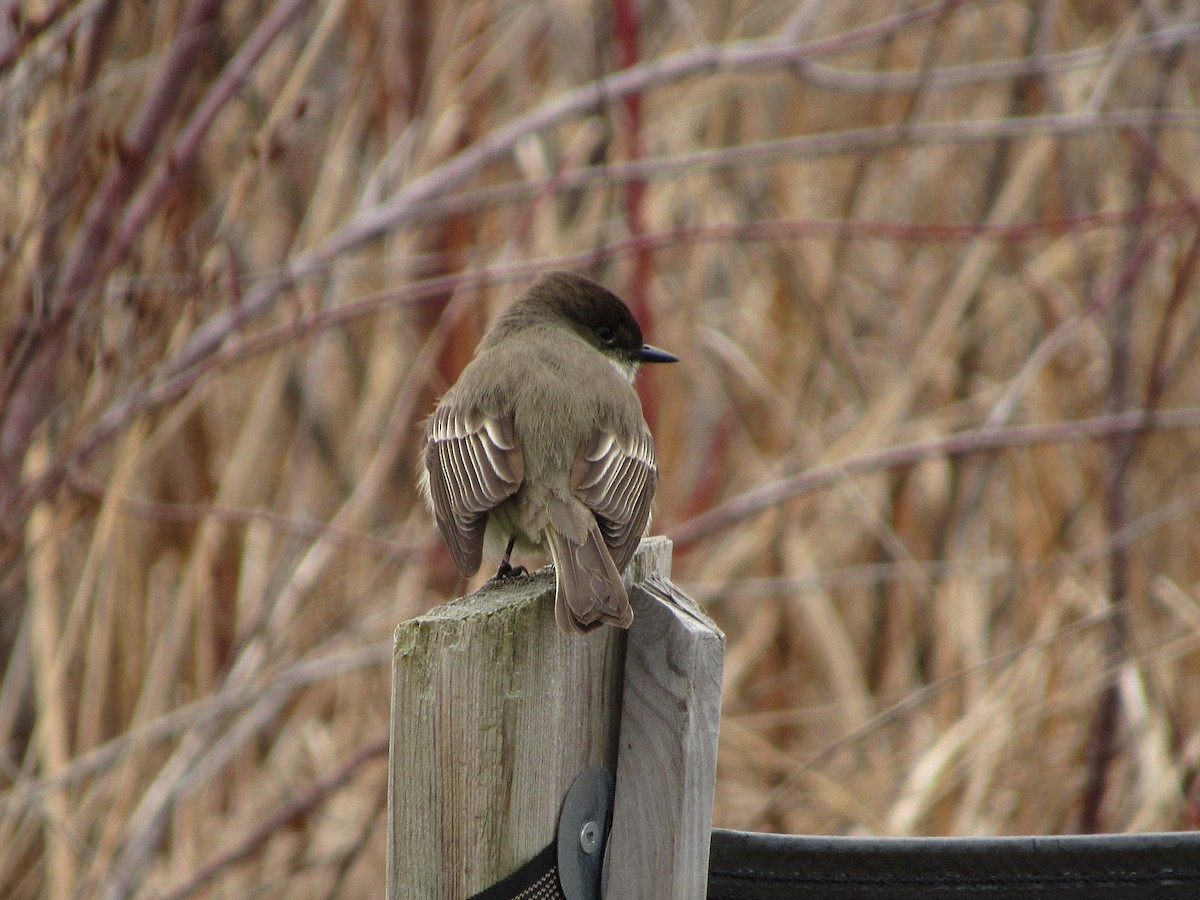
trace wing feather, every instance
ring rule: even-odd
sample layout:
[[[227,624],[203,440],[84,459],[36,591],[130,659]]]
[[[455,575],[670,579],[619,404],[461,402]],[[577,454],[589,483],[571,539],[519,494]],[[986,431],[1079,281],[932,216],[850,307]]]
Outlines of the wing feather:
[[[424,439],[424,462],[428,479],[430,504],[438,527],[460,572],[467,577],[474,574],[480,565],[488,512],[518,491],[524,478],[524,460],[516,441],[511,417],[495,419],[473,410],[456,414],[446,405],[440,405],[426,423]]]
[[[577,457],[572,469],[571,485],[574,493],[596,516],[601,533],[619,572],[624,570],[647,527],[652,499],[656,489],[657,473],[652,440],[645,428],[632,440],[623,442],[614,435],[598,429],[592,439]]]

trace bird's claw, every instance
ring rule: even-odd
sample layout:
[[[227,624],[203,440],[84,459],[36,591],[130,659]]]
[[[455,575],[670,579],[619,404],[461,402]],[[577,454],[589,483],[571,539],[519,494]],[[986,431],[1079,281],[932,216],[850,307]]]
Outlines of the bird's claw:
[[[493,583],[502,581],[512,577],[528,575],[528,570],[523,566],[512,566],[507,559],[501,562],[494,576],[489,579],[489,583]]]

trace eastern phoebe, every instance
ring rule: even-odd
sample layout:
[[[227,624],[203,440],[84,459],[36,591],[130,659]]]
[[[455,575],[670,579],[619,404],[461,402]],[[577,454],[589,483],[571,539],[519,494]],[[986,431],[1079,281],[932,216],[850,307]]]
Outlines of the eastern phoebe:
[[[539,279],[504,313],[479,344],[475,356],[424,425],[420,485],[459,572],[468,577],[478,571],[485,542],[490,553],[504,554],[496,578],[523,571],[509,563],[514,547],[523,551],[548,548],[556,573],[556,619],[562,631],[588,632],[606,622],[626,629],[634,618],[621,576],[646,529],[657,478],[653,441],[631,382],[641,362],[677,362],[673,355],[644,343],[642,331],[625,304],[606,288],[571,272],[552,272]]]

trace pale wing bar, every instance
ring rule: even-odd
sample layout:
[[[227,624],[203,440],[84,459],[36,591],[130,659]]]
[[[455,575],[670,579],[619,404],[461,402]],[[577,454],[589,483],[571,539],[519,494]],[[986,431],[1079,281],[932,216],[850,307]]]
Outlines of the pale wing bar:
[[[657,473],[652,441],[647,431],[642,431],[629,446],[623,446],[614,435],[598,430],[586,450],[577,457],[572,470],[572,490],[579,499],[595,513],[602,535],[619,571],[624,569],[636,548],[649,520],[650,506],[656,487]]]
[[[474,411],[454,417],[446,407],[440,407],[426,425],[425,465],[428,473],[434,516],[459,571],[468,577],[479,569],[488,511],[516,493],[524,478],[523,456],[517,446],[511,417],[492,419]]]

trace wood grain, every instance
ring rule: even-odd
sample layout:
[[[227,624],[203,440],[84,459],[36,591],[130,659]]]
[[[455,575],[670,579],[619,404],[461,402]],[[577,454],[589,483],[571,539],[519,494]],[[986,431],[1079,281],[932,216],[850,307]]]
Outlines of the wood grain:
[[[554,580],[550,569],[488,587],[398,626],[395,637],[389,782],[388,897],[396,899],[418,897],[466,898],[515,871],[554,839],[562,799],[579,771],[597,764],[617,773],[613,832],[606,855],[606,897],[691,897],[704,896],[714,783],[724,637],[701,610],[669,582],[672,544],[663,537],[644,540],[625,575],[636,616],[629,633],[606,627],[586,636],[564,634],[556,627],[553,611]]]
[[[724,636],[698,606],[661,575],[650,575],[630,593],[635,615],[627,645],[613,829],[606,852],[604,897],[610,900],[648,897],[685,900],[705,896],[716,767],[724,645]]]

